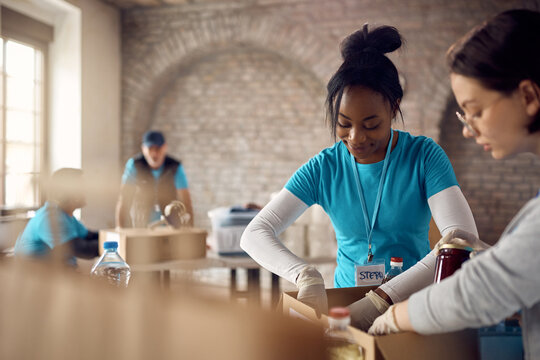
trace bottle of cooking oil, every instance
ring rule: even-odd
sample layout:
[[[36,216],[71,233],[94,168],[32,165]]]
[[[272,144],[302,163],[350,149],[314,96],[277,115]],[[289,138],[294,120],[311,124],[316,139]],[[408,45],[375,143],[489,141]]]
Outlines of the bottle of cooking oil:
[[[359,344],[355,340],[352,333],[348,328],[350,321],[350,314],[348,308],[342,307],[334,307],[330,309],[328,318],[329,328],[326,330],[325,335],[326,347],[328,355],[328,359],[333,360],[363,360],[363,350]]]

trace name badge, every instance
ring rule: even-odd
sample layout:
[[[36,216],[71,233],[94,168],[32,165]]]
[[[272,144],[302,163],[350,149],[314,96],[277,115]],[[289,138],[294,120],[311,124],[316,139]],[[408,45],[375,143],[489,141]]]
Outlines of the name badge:
[[[355,265],[355,286],[371,286],[378,285],[382,284],[385,274],[385,265],[384,260],[372,260],[374,261],[361,265]]]

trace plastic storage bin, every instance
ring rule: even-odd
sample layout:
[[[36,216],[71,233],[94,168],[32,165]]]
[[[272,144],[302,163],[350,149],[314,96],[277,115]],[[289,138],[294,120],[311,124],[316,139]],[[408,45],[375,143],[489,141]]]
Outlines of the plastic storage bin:
[[[257,214],[259,210],[253,210],[240,207],[221,207],[210,210],[208,213],[212,226],[212,234],[210,240],[211,247],[220,255],[247,255],[240,247],[240,239],[246,227]]]
[[[503,321],[494,326],[478,329],[479,360],[522,360],[524,357],[524,353],[521,328],[517,321]]]

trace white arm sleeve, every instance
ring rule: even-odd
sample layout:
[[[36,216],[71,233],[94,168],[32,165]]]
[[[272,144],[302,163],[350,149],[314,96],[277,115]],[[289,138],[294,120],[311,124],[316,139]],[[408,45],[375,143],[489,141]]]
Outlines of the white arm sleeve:
[[[439,230],[443,236],[452,230],[459,229],[467,231],[477,236],[478,234],[472,212],[461,190],[458,186],[452,186],[433,195],[427,200],[435,222]],[[406,300],[410,295],[432,283],[434,278],[436,255],[432,250],[428,255],[402,274],[394,278],[380,287],[392,300],[395,303]]]
[[[250,223],[246,228],[241,238],[240,246],[245,251],[256,261],[266,269],[284,278],[293,283],[296,283],[296,279],[301,270],[308,264],[288,250],[278,238],[278,235],[294,222],[302,213],[308,209],[308,205],[284,188],[280,191],[278,195],[268,203]]]

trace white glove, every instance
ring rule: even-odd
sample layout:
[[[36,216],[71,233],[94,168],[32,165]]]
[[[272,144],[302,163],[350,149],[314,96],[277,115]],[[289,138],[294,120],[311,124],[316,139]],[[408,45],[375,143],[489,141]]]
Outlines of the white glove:
[[[396,333],[401,331],[397,325],[395,315],[395,305],[391,305],[388,309],[384,314],[375,319],[373,325],[369,328],[368,333],[371,335],[382,335]]]
[[[308,265],[302,269],[296,280],[296,284],[299,290],[297,297],[297,299],[315,309],[318,318],[322,313],[327,314],[328,310],[328,305],[327,296],[322,275],[312,266]]]
[[[383,314],[390,306],[386,301],[373,291],[369,291],[365,296],[365,297],[348,306],[351,318],[351,325],[363,331],[367,331],[377,317]]]
[[[490,247],[490,245],[486,244],[473,234],[463,230],[459,229],[454,229],[441,238],[434,248],[436,255],[438,255],[441,246],[445,244],[452,244],[469,247],[473,249],[476,252],[484,250]]]

